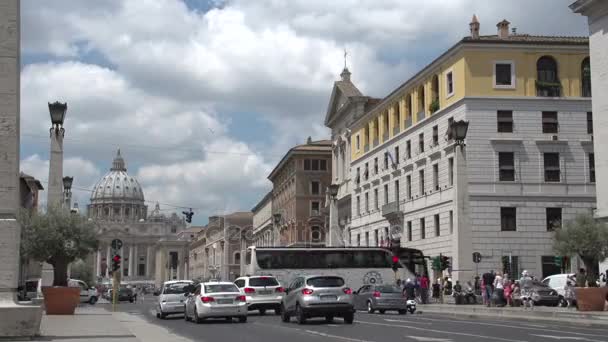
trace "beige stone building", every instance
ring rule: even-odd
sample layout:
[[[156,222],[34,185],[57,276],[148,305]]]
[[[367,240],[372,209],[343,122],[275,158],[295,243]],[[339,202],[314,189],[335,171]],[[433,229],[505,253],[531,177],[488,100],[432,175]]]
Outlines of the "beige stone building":
[[[233,280],[241,275],[242,260],[241,256],[247,245],[252,243],[252,227],[253,213],[249,212],[237,212],[229,214],[209,217],[209,222],[192,240],[189,245],[189,272],[192,279],[206,280],[210,279]]]
[[[274,228],[272,210],[272,190],[264,196],[264,198],[252,209],[253,217],[253,244],[256,246],[263,247],[274,246],[277,239],[276,231]]]
[[[289,150],[267,178],[273,183],[272,198],[272,215],[280,214],[280,219],[277,223],[278,234],[280,234],[278,245],[291,246],[320,246],[325,245],[326,236],[327,216],[324,210],[325,190],[331,182],[331,176],[332,144],[330,140],[313,141],[309,138],[306,144],[295,146]]]

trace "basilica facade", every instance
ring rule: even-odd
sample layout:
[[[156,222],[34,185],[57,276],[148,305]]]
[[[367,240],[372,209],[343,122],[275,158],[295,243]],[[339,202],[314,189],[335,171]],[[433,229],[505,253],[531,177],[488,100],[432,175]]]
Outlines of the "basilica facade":
[[[163,214],[158,203],[149,215],[142,188],[137,179],[127,173],[126,163],[118,149],[110,169],[97,183],[93,189],[87,212],[88,217],[95,225],[99,241],[99,248],[93,258],[96,277],[100,283],[109,283],[110,273],[109,267],[112,256],[111,241],[119,238],[123,244],[119,252],[122,259],[120,272],[123,284],[153,284],[158,287],[165,281],[172,279],[188,279],[188,241],[182,238],[180,233],[186,229],[186,224],[183,218],[174,213],[167,215]]]

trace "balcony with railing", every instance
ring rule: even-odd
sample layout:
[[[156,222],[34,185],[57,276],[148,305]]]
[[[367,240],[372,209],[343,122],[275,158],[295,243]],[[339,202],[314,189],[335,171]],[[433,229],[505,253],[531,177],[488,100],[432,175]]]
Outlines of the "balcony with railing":
[[[535,83],[536,87],[537,96],[542,97],[561,97],[561,91],[562,87],[559,81],[548,82],[550,81],[541,81],[537,80]]]
[[[394,218],[403,216],[402,215],[402,213],[399,208],[399,201],[394,201],[386,204],[382,206],[382,214],[384,218],[390,219],[394,217]]]

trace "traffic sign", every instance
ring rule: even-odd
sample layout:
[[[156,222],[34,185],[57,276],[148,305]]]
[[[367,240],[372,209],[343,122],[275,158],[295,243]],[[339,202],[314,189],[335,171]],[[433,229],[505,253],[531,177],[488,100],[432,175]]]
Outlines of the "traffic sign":
[[[479,252],[474,252],[472,255],[474,264],[475,263],[479,263],[481,261],[482,257],[480,253]]]
[[[121,240],[119,239],[113,239],[111,243],[111,247],[115,250],[119,250],[122,246],[123,244]]]

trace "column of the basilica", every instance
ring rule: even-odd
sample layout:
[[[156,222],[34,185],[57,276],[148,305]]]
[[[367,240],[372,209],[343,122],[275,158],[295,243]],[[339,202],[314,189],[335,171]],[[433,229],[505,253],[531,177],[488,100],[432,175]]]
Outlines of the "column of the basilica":
[[[152,246],[150,245],[147,246],[146,263],[146,276],[148,279],[152,277],[153,273],[152,268]]]
[[[106,266],[105,278],[109,278],[109,274],[111,265],[111,247],[108,244],[107,248],[106,259],[107,268]]]
[[[95,279],[104,275],[101,275],[101,264],[102,254],[101,249],[102,251],[102,246],[99,246],[96,254],[96,258],[95,275]]]
[[[134,246],[135,245],[131,244],[129,246],[129,259],[128,272],[128,276],[131,277],[133,276],[133,267],[134,261],[133,263],[134,255]]]
[[[134,268],[133,274],[135,277],[139,276],[138,267],[139,269],[139,259],[138,244],[134,245],[134,250],[133,255],[134,253],[134,262],[133,260]]]

